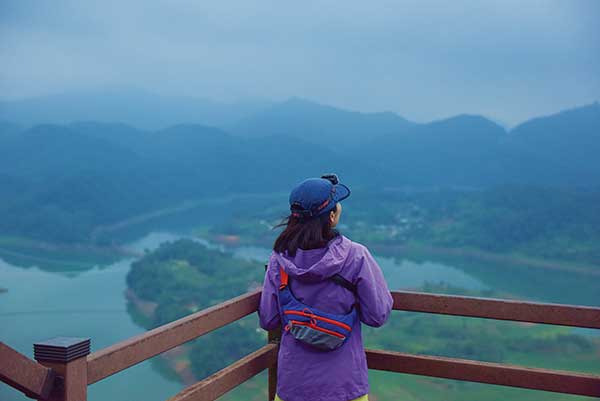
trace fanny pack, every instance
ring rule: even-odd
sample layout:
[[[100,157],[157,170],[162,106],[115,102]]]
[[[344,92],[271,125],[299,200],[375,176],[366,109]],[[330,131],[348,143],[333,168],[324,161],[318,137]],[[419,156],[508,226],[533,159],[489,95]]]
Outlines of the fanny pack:
[[[349,338],[357,318],[357,311],[354,304],[348,314],[343,315],[328,313],[309,306],[297,300],[294,296],[289,286],[289,276],[280,266],[280,275],[281,281],[279,289],[279,304],[284,330],[289,333],[297,340],[319,349],[329,351],[341,347]],[[355,286],[337,273],[329,279],[355,293]]]

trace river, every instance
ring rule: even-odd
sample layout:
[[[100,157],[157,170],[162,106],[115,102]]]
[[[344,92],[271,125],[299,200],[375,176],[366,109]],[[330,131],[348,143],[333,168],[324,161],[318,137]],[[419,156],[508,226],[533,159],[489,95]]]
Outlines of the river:
[[[92,352],[146,331],[142,327],[135,324],[127,310],[127,303],[124,293],[126,286],[125,279],[133,259],[128,258],[112,264],[77,273],[69,272],[46,272],[35,267],[24,268],[10,264],[0,259],[0,286],[9,290],[0,294],[0,340],[32,358],[32,343],[57,336],[90,337],[92,341]],[[513,266],[506,267],[508,273],[496,277],[488,272],[481,273],[481,269],[472,267],[472,261],[459,268],[447,264],[430,261],[417,262],[406,259],[401,260],[374,255],[385,275],[391,289],[414,289],[426,282],[445,282],[454,286],[473,290],[498,289],[505,291],[514,288],[516,297],[552,302],[598,304],[599,285],[583,278],[570,278],[567,288],[563,279],[550,273],[528,269],[525,275],[523,267]],[[88,400],[93,401],[154,401],[165,400],[179,391],[183,387],[180,383],[167,378],[159,372],[151,361],[146,361],[89,387]],[[139,252],[155,249],[161,242],[178,239],[180,235],[162,232],[154,232],[128,244],[129,249]],[[268,249],[257,247],[239,247],[233,251],[236,256],[266,262],[270,253]],[[0,382],[0,401],[20,401],[29,399]],[[521,272],[526,281],[511,273],[511,269]],[[583,335],[589,331],[579,330]],[[571,287],[574,291],[564,291]]]

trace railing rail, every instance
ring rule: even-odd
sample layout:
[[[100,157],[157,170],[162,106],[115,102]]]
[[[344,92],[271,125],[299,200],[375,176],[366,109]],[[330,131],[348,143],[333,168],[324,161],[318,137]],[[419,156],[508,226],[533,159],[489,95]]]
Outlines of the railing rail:
[[[600,329],[600,308],[575,305],[545,303],[489,298],[451,295],[408,291],[392,291],[394,302],[393,309],[398,310],[463,316],[526,322]]]
[[[0,343],[0,356],[3,362],[0,368],[0,379],[30,396],[45,400],[52,379],[45,375],[54,373],[70,386],[54,391],[51,399],[59,401],[85,401],[86,386],[255,312],[260,298],[260,290],[256,290],[136,336],[87,356],[60,364],[54,364],[42,361],[47,367],[42,366]],[[379,350],[366,350],[369,368],[397,372],[574,394],[600,397],[600,376],[587,374],[534,368],[461,359],[409,354]],[[408,291],[393,291],[394,309],[399,310],[550,324],[594,328],[600,328],[600,308],[583,306],[528,302],[498,299],[436,294]],[[270,343],[217,373],[185,389],[173,397],[171,401],[213,400],[265,369],[269,369],[269,398],[273,399],[275,388],[277,347],[276,337],[271,333],[269,337]],[[71,349],[78,349],[79,345],[71,345]]]
[[[405,353],[375,350],[366,350],[367,360],[369,369],[381,370],[393,372],[467,381],[563,393],[600,397],[600,376],[574,372],[525,367],[506,364],[476,361],[464,359],[410,354]]]
[[[267,344],[267,345],[232,364],[203,380],[186,388],[168,401],[212,401],[264,370],[275,366],[277,357],[278,346],[275,344]]]
[[[235,321],[256,311],[260,297],[260,289],[242,295],[222,303],[187,316],[96,352],[88,356],[88,384],[92,384],[109,376],[150,358],[226,325]]]
[[[15,388],[31,398],[39,398],[44,399],[48,397],[54,385],[55,374],[52,370],[28,358],[0,341],[0,380]]]

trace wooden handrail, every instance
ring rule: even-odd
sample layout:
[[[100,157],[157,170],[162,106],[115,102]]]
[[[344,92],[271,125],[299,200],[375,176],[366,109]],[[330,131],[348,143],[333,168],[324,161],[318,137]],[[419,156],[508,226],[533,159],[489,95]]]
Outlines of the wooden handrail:
[[[188,387],[173,397],[168,401],[205,401],[214,400],[259,373],[268,368],[275,366],[277,358],[277,354],[278,348],[277,344],[267,344],[267,345],[252,353],[201,381]]]
[[[370,368],[446,378],[584,395],[600,396],[600,376],[590,375],[460,359],[415,355],[384,351],[368,350],[367,355]],[[88,355],[83,368],[87,373],[87,385],[92,384],[129,367],[244,317],[256,311],[259,303],[261,291],[255,290],[152,330]],[[531,302],[406,291],[393,291],[394,309],[398,310],[497,319],[593,328],[600,328],[600,308],[583,306]],[[208,378],[191,386],[172,399],[178,401],[214,399],[261,371],[268,368],[273,377],[276,367],[277,344],[270,344]],[[0,343],[0,357],[4,363],[0,367],[0,379],[28,395],[43,399],[53,382],[52,370],[44,367]]]
[[[372,369],[468,381],[555,392],[588,396],[600,397],[600,376],[573,372],[535,368],[454,358],[410,354],[378,350],[366,350],[368,367]]]
[[[52,370],[28,358],[0,341],[0,380],[6,383],[12,387],[22,392],[30,398],[41,399],[47,399],[54,385],[55,375]]]
[[[94,383],[106,377],[225,325],[256,311],[260,297],[259,289],[183,318],[96,352],[88,356],[88,384]],[[517,301],[510,300],[404,291],[393,291],[394,309],[399,310],[506,320],[531,322],[593,328],[600,328],[600,308],[583,306]]]
[[[127,368],[230,323],[257,311],[261,290],[255,290],[214,306],[169,323],[91,354],[87,357],[88,367],[88,384],[94,383]]]
[[[600,329],[600,308],[583,306],[548,303],[541,303],[501,299],[452,295],[407,291],[392,291],[394,302],[393,309],[398,310],[475,317],[504,320],[519,321]]]

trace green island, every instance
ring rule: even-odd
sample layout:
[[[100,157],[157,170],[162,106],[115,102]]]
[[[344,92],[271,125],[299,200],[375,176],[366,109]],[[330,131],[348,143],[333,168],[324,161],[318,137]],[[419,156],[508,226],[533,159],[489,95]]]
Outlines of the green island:
[[[135,318],[148,329],[156,327],[239,295],[262,285],[264,266],[259,264],[233,258],[232,255],[209,249],[187,238],[178,241],[164,243],[155,251],[147,253],[140,259],[132,264],[131,270],[127,277],[127,283],[130,290],[129,299],[136,310]],[[204,377],[232,363],[244,355],[261,346],[266,340],[266,334],[256,329],[255,317],[249,316],[183,346],[186,351],[168,355],[169,362],[180,376]]]
[[[554,326],[394,311],[388,323],[383,328],[375,329],[364,326],[364,338],[366,347],[422,354],[447,356],[546,368],[599,373],[600,367],[597,362],[600,354],[600,339],[574,334],[570,328]],[[230,253],[213,250],[190,239],[164,243],[154,252],[148,252],[134,264],[127,278],[130,304],[139,323],[150,329],[240,294],[261,285],[264,272],[263,264],[236,258]],[[167,354],[162,360],[160,370],[185,382],[189,382],[206,377],[259,347],[266,342],[266,333],[259,328],[256,315],[252,315],[184,345],[176,351]],[[371,371],[372,399],[435,400],[481,399],[500,400],[510,399],[529,400],[540,400],[540,392],[472,383]],[[224,400],[265,399],[264,375],[260,375],[223,397]],[[494,291],[474,292],[442,284],[427,284],[420,290],[433,292],[492,297],[499,295]],[[573,400],[586,398],[544,392],[544,400]]]

